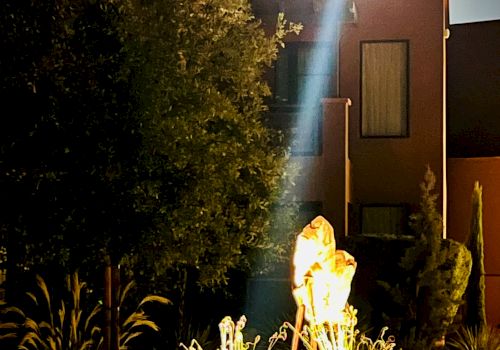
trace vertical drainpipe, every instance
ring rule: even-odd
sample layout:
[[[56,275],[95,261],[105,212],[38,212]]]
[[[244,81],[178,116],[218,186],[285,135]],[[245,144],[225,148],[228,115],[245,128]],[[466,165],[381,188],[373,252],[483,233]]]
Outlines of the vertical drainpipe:
[[[443,224],[443,239],[447,239],[447,115],[446,113],[447,85],[446,81],[447,77],[446,73],[447,69],[446,50],[446,41],[449,36],[448,22],[449,14],[448,0],[443,0],[442,36],[443,44],[442,42],[443,72],[443,101],[442,105],[443,107],[442,114],[443,118],[442,133],[443,133],[442,138],[443,145],[442,146],[442,168],[443,166],[442,177],[443,187],[442,192],[443,208],[442,212]]]

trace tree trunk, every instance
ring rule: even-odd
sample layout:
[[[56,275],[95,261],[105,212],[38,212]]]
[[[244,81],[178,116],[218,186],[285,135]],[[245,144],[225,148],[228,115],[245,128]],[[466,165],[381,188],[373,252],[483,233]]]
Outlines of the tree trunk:
[[[104,305],[105,313],[104,317],[103,340],[103,350],[119,350],[119,336],[120,338],[119,330],[119,305],[120,271],[119,266],[115,267],[110,264],[108,264],[105,269],[104,278]]]

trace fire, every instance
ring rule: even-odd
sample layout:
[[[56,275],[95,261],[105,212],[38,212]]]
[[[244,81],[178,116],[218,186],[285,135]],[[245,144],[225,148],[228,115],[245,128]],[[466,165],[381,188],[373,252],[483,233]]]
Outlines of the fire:
[[[347,300],[350,293],[352,279],[356,269],[356,263],[354,257],[345,251],[336,249],[336,245],[333,228],[325,218],[318,216],[308,225],[302,231],[297,238],[293,260],[294,271],[293,280],[293,295],[299,309],[298,318],[305,318],[311,327],[323,326],[340,330],[342,326],[347,324],[346,316]],[[300,327],[302,320],[298,319],[296,324]]]

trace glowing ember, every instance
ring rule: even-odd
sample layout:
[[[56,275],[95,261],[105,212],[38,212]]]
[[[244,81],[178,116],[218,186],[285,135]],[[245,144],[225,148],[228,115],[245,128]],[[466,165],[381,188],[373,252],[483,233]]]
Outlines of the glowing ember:
[[[298,307],[304,309],[304,317],[312,326],[327,323],[331,325],[340,325],[344,323],[346,306],[351,287],[351,282],[355,272],[356,264],[354,257],[342,250],[336,250],[336,246],[333,228],[325,218],[318,216],[310,224],[305,227],[297,239],[293,261],[294,269],[293,281],[294,285],[293,294]]]

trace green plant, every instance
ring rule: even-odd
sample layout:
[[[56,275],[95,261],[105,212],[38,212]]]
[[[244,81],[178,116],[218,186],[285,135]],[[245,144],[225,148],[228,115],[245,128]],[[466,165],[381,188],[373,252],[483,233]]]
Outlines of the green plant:
[[[176,334],[175,338],[179,340],[183,339],[196,339],[196,343],[205,350],[217,350],[218,346],[216,341],[214,341],[213,337],[214,335],[212,331],[211,326],[209,325],[205,327],[201,326],[202,327],[196,327],[190,322],[182,334]],[[178,343],[182,344],[182,342],[178,341]]]
[[[8,338],[17,337],[19,341],[18,349],[25,350],[47,349],[52,350],[97,350],[102,348],[103,340],[103,329],[100,316],[103,308],[99,303],[87,314],[81,295],[85,291],[86,283],[79,280],[77,273],[67,277],[66,286],[70,296],[69,300],[63,298],[56,304],[50,294],[49,289],[43,278],[39,276],[36,277],[38,289],[35,293],[30,292],[26,293],[35,306],[35,310],[31,313],[26,312],[16,307],[6,307],[4,312],[14,314],[22,319],[21,324],[14,322],[3,324],[3,328],[7,328],[12,331],[8,334]],[[158,326],[145,313],[142,308],[148,302],[158,302],[164,304],[170,303],[168,299],[155,295],[151,295],[144,298],[139,304],[136,310],[127,317],[119,327],[119,337],[120,350],[126,350],[131,340],[139,336],[147,329],[158,331]],[[133,284],[129,283],[120,294],[120,305],[122,305],[128,292]]]
[[[387,327],[383,327],[378,337],[375,341],[363,335],[361,335],[355,349],[358,350],[391,350],[396,347],[395,339],[394,336],[389,336],[385,339],[385,334],[388,329]]]
[[[436,179],[429,167],[425,175],[424,181],[421,185],[422,194],[419,213],[411,216],[411,225],[417,236],[414,245],[406,250],[400,264],[408,277],[394,288],[389,283],[380,283],[392,296],[400,311],[397,317],[400,323],[399,327],[401,340],[408,347],[414,349],[429,349],[447,333],[461,304],[471,269],[471,255],[465,245],[449,239],[442,239],[443,226],[442,219],[436,204],[438,196],[434,191]]]
[[[158,331],[160,330],[157,324],[153,321],[152,321],[143,308],[148,303],[159,303],[165,305],[171,304],[170,300],[164,297],[157,295],[148,295],[140,301],[137,307],[123,322],[118,324],[118,332],[120,336],[119,340],[120,350],[127,350],[130,341],[139,336],[146,330],[149,329],[154,331]],[[126,285],[124,289],[119,291],[119,309],[123,309],[123,306],[128,293],[135,284],[131,281]]]
[[[241,316],[239,320],[235,323],[228,315],[219,323],[220,343],[220,350],[243,350],[250,349],[255,350],[256,345],[260,340],[260,336],[256,336],[253,342],[246,341],[244,340],[243,331],[247,320],[245,316]],[[180,342],[180,347],[185,350],[204,350],[198,341],[199,340],[193,339],[188,346],[187,346]]]
[[[466,292],[466,298],[467,302],[464,323],[474,329],[482,329],[486,324],[485,289],[484,247],[483,229],[482,222],[482,187],[476,180],[472,195],[472,213],[469,239],[467,244],[472,254],[472,269]]]
[[[109,256],[113,265],[127,261],[131,276],[141,288],[170,293],[180,307],[187,289],[218,288],[227,286],[230,271],[253,265],[254,257],[281,258],[285,255],[283,242],[290,242],[289,236],[276,243],[269,212],[280,196],[279,188],[287,174],[288,149],[281,136],[264,124],[265,98],[271,92],[262,75],[271,67],[286,34],[299,31],[300,27],[279,17],[275,35],[268,35],[253,14],[249,0],[83,1],[65,0],[29,1],[5,0],[0,8],[0,89],[6,115],[0,121],[0,206],[0,233],[8,240],[10,284],[15,284],[15,273],[29,267],[33,273],[54,265],[68,273],[76,268],[91,284],[92,268]]]
[[[294,319],[296,312],[292,311],[284,312],[280,314],[270,313],[255,315],[256,317],[252,318],[253,327],[246,327],[246,334],[250,339],[259,336],[263,339],[270,339],[276,336],[275,330],[280,328],[287,320]],[[286,350],[291,348],[291,339],[279,339],[282,341],[277,341],[277,338],[274,345],[273,343],[272,349],[277,350]],[[261,342],[256,345],[256,349],[262,350],[267,349],[269,345],[264,342]],[[261,317],[259,321],[256,320],[257,317]]]
[[[283,322],[279,328],[269,339],[267,346],[265,345],[260,348],[269,350],[276,349],[290,349],[290,344],[286,343],[288,338],[288,331],[298,336],[304,348],[308,350],[318,349],[321,350],[391,350],[395,348],[396,344],[393,336],[386,337],[387,326],[383,328],[375,340],[371,339],[358,331],[355,327],[357,323],[357,310],[351,306],[345,309],[344,316],[345,318],[343,326],[338,324],[334,325],[326,323],[319,325],[306,325],[302,330],[298,330],[288,321]],[[253,342],[245,341],[243,330],[246,324],[246,317],[242,316],[236,324],[228,315],[219,323],[220,339],[220,350],[240,350],[257,349],[260,339],[260,335],[255,335]],[[192,339],[188,346],[181,343],[180,347],[185,350],[203,350],[202,345],[196,339]]]
[[[446,345],[448,349],[469,350],[500,350],[500,331],[492,327],[488,327],[485,325],[480,328],[475,328],[467,326],[462,326],[454,333],[449,336]]]

